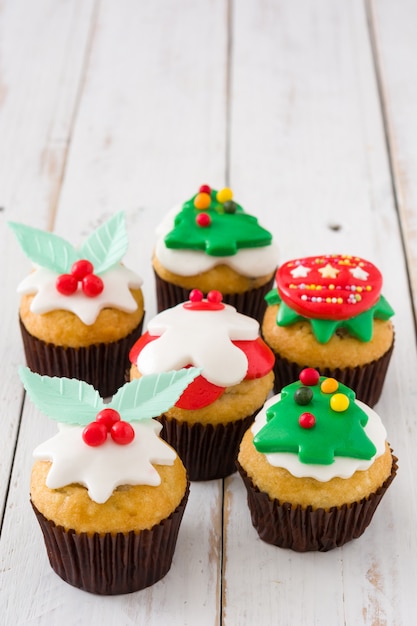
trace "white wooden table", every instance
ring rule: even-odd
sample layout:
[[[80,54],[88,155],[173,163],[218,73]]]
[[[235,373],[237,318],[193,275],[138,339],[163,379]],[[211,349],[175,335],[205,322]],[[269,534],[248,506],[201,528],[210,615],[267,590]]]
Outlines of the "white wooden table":
[[[0,373],[0,504],[3,515],[0,545],[0,624],[185,625],[267,626],[410,625],[417,623],[417,363],[415,330],[417,295],[417,2],[408,0],[2,0],[0,7],[0,204],[1,288]],[[215,187],[231,185],[237,200],[276,234],[282,260],[305,254],[332,252],[359,254],[378,264],[384,275],[384,294],[395,308],[396,345],[383,394],[377,406],[399,460],[399,473],[363,537],[325,554],[299,554],[262,544],[251,525],[243,485],[237,474],[223,481],[193,483],[172,566],[167,576],[153,587],[127,596],[98,598],[64,584],[49,567],[41,534],[29,505],[28,486],[33,447],[56,429],[25,400],[16,369],[24,361],[17,320],[17,285],[30,268],[6,224],[8,219],[55,231],[76,243],[116,210],[126,210],[131,243],[126,263],[144,277],[147,320],[157,312],[150,261],[155,227],[173,203],[186,199],[205,181]]]

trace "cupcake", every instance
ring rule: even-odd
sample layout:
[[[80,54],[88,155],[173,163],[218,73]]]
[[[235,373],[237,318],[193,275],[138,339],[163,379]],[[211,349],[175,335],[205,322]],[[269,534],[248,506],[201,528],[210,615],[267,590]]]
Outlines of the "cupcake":
[[[128,246],[124,215],[121,211],[91,234],[78,250],[57,235],[12,222],[11,226],[24,252],[34,264],[34,270],[18,285],[18,292],[22,294],[20,305],[20,325],[27,364],[31,370],[43,375],[77,378],[92,384],[103,397],[112,396],[125,381],[125,372],[129,366],[128,351],[142,332],[144,309],[141,278],[121,263]]]
[[[333,378],[321,376],[317,370],[308,367],[300,373],[300,380],[283,388],[281,393],[271,398],[257,416],[254,424],[243,437],[238,458],[238,467],[246,487],[252,522],[261,539],[268,543],[297,551],[326,551],[340,546],[364,533],[382,497],[396,474],[397,465],[386,439],[386,431],[379,417],[373,409],[356,399],[353,391]]]
[[[206,480],[225,477],[236,470],[235,462],[241,438],[253,420],[256,413],[264,403],[273,385],[273,354],[259,336],[259,323],[252,318],[237,313],[234,307],[223,303],[219,292],[210,292],[205,300],[201,291],[193,290],[189,300],[160,313],[148,323],[147,331],[131,349],[131,378],[192,366],[201,367],[201,373],[184,392],[174,406],[157,417],[163,425],[162,437],[175,448],[186,467],[191,480]]]
[[[262,336],[275,354],[275,392],[298,378],[300,371],[305,367],[318,368],[323,375],[335,378],[355,390],[358,399],[373,407],[380,397],[394,343],[394,332],[390,317],[395,313],[381,293],[382,275],[372,263],[356,256],[338,255],[323,255],[292,260],[285,263],[278,269],[276,276],[276,288],[267,294],[268,305],[262,324]]]
[[[220,290],[226,303],[233,305],[240,313],[251,316],[261,321],[266,305],[263,297],[272,287],[278,258],[277,249],[270,232],[261,227],[255,217],[244,212],[241,206],[234,201],[232,191],[227,188],[217,191],[203,184],[197,193],[180,207],[176,207],[170,212],[157,231],[158,237],[153,257],[153,265],[156,282],[158,312],[187,300],[190,289],[197,288],[205,294],[212,290]]]
[[[108,404],[104,404],[96,390],[85,382],[74,379],[43,377],[21,367],[21,377],[26,390],[36,406],[45,414],[58,422],[58,433],[35,449],[30,491],[31,502],[42,531],[50,563],[54,571],[69,584],[93,593],[107,595],[130,593],[151,585],[162,578],[170,569],[179,529],[189,492],[189,484],[184,466],[174,450],[158,436],[162,426],[151,417],[172,405],[198,372],[196,368],[147,377],[125,384]]]

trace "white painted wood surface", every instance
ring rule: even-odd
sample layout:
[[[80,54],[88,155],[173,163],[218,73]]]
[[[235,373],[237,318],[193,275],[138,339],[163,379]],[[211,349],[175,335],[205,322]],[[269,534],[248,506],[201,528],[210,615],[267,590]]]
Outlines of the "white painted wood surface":
[[[158,2],[130,0],[3,0],[0,7],[0,236],[3,267],[0,273],[2,324],[0,335],[0,398],[3,429],[0,446],[0,501],[4,512],[0,542],[0,624],[106,624],[265,626],[274,625],[414,625],[417,606],[416,388],[417,368],[413,306],[417,297],[416,185],[417,99],[417,4],[411,0],[315,0],[198,0],[162,0]],[[126,210],[131,244],[126,262],[143,275],[148,320],[156,310],[150,259],[156,225],[173,203],[190,196],[203,181],[219,187],[229,182],[237,199],[273,231],[279,243],[282,260],[301,254],[332,252],[358,253],[375,262],[384,274],[384,293],[395,308],[396,345],[383,394],[377,407],[400,463],[399,473],[363,537],[327,554],[297,554],[262,543],[251,526],[243,486],[237,474],[223,481],[193,484],[170,573],[152,588],[127,596],[105,598],[92,596],[66,585],[50,570],[39,529],[28,502],[28,486],[33,447],[55,429],[24,399],[16,368],[24,361],[17,323],[17,284],[30,268],[5,224],[9,219],[51,229],[76,243],[115,210]]]

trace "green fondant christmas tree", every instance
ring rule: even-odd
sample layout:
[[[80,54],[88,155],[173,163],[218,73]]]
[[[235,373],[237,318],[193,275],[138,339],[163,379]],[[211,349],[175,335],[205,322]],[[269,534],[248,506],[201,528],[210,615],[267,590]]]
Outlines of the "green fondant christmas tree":
[[[165,243],[168,248],[201,250],[212,256],[227,256],[235,254],[240,248],[254,248],[269,245],[272,240],[272,235],[258,224],[258,220],[253,216],[244,213],[242,207],[232,200],[233,195],[230,189],[226,188],[219,191],[214,190],[204,184],[195,196],[183,204],[181,211],[175,218],[174,228],[165,236]]]
[[[281,393],[281,399],[267,410],[267,423],[254,438],[254,444],[257,450],[263,453],[286,452],[298,454],[300,462],[327,465],[333,463],[335,456],[365,459],[371,459],[377,451],[364,430],[368,419],[367,415],[355,401],[355,393],[347,387],[331,378],[320,377],[316,369],[307,368],[300,373],[300,380],[285,387]]]

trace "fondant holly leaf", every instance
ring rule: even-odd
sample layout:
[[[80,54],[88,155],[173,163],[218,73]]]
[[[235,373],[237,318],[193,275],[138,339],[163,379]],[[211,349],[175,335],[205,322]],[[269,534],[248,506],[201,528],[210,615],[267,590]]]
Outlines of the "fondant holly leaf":
[[[254,444],[257,450],[263,453],[286,452],[298,454],[299,460],[304,463],[328,465],[334,462],[335,456],[369,459],[375,454],[376,448],[363,429],[368,419],[367,415],[355,401],[355,395],[353,391],[340,383],[335,393],[348,397],[348,406],[346,410],[334,410],[331,406],[331,399],[334,393],[322,393],[320,385],[326,377],[321,377],[319,384],[309,387],[313,393],[310,403],[299,404],[295,401],[295,392],[301,387],[299,382],[293,383],[282,390],[280,400],[267,410],[267,424],[254,436]],[[312,427],[303,427],[299,420],[301,415],[307,412],[313,414],[316,421]]]
[[[198,368],[190,368],[177,371],[144,376],[125,385],[117,392],[108,406],[116,410],[122,414],[125,421],[136,421],[156,417],[173,406],[186,388],[202,371]]]
[[[125,254],[128,248],[128,240],[125,223],[125,216],[123,212],[118,212],[89,236],[79,250],[79,257],[88,259],[92,262],[96,274],[102,273],[120,261]]]
[[[38,409],[50,418],[62,423],[78,425],[86,425],[95,420],[97,414],[102,408],[110,407],[121,413],[123,421],[136,421],[156,417],[174,405],[184,390],[202,371],[198,368],[190,368],[182,370],[146,376],[127,383],[117,392],[110,403],[105,404],[93,386],[83,381],[75,379],[42,376],[32,372],[28,367],[20,367],[19,372],[23,384],[29,396]]]
[[[58,235],[18,223],[13,222],[9,222],[9,225],[15,234],[20,244],[23,251],[33,263],[40,265],[40,266],[58,273],[66,273],[74,262],[79,258],[76,249],[68,242]]]
[[[202,212],[192,207],[187,202],[180,213],[176,216],[174,227],[165,237],[165,243],[168,248],[202,250],[212,256],[227,256],[236,254],[239,248],[254,248],[269,245],[273,239],[271,233],[259,225],[257,218],[237,210],[235,213],[227,213],[216,210],[217,204],[213,203],[213,207],[208,208],[203,212],[208,214],[211,222],[204,227],[198,224],[197,218]]]
[[[98,393],[93,386],[77,379],[42,376],[32,372],[28,367],[19,367],[19,373],[24,387],[35,406],[48,417],[62,423],[82,425],[86,425],[95,419],[97,413],[106,406]]]

